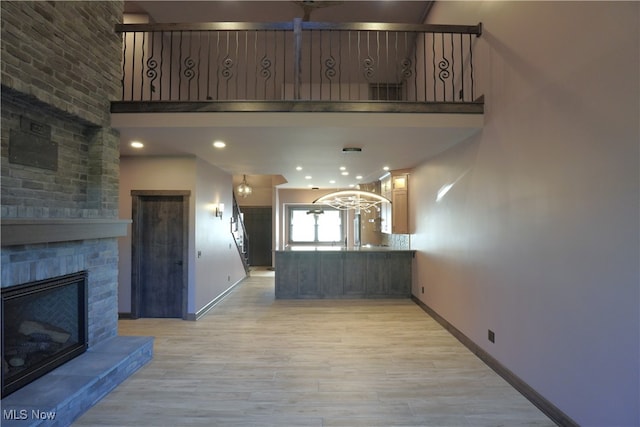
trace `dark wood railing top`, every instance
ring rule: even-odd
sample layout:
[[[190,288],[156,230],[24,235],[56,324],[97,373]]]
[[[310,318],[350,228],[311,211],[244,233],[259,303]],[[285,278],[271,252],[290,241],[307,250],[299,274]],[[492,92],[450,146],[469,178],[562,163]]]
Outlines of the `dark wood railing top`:
[[[417,24],[361,22],[342,23],[328,22],[303,22],[289,21],[287,22],[267,22],[263,23],[247,22],[219,22],[197,23],[162,23],[140,24],[116,24],[115,29],[117,33],[130,32],[175,31],[240,31],[263,30],[293,30],[296,24],[303,30],[334,30],[357,31],[381,31],[404,32],[439,33],[452,34],[472,34],[478,36],[482,35],[482,23],[474,25]]]

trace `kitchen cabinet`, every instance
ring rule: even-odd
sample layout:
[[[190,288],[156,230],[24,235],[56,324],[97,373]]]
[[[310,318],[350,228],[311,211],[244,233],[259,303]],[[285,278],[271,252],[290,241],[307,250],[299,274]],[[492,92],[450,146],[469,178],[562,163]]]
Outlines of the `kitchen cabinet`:
[[[406,172],[393,171],[388,176],[381,180],[381,194],[392,201],[391,205],[384,203],[381,207],[380,215],[381,219],[381,232],[388,234],[409,234],[408,207],[408,200],[409,174]]]

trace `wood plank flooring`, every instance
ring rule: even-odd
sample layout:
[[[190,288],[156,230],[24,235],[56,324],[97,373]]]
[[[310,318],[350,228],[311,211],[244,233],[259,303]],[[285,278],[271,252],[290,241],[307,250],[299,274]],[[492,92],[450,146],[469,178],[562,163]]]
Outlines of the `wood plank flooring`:
[[[410,300],[274,300],[274,273],[252,272],[252,276],[240,285],[205,317],[196,322],[171,319],[121,320],[120,335],[152,335],[156,337],[154,360],[131,377],[81,417],[74,426],[449,426],[551,426],[556,425],[476,357]]]

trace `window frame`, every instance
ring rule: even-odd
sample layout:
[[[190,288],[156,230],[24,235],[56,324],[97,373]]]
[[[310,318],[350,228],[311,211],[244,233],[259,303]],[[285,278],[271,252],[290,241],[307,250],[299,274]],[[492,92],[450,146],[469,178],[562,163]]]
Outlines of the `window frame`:
[[[288,231],[287,236],[287,245],[306,246],[335,246],[341,244],[344,240],[347,233],[346,223],[347,219],[346,214],[344,211],[327,206],[312,205],[303,205],[291,205],[287,206],[286,225]],[[314,228],[314,241],[299,241],[293,240],[293,212],[298,211],[304,211],[305,213],[311,210],[316,210],[321,209],[325,211],[334,211],[339,213],[341,223],[340,226],[340,240],[329,242],[322,242],[318,240],[318,215],[313,215],[316,218]]]

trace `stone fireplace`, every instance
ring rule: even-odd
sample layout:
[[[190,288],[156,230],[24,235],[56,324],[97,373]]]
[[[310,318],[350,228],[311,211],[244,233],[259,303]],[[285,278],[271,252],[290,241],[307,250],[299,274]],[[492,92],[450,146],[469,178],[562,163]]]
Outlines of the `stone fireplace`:
[[[1,425],[37,425],[37,409],[56,414],[55,421],[46,425],[70,425],[78,416],[152,358],[152,339],[148,337],[122,337],[117,335],[118,238],[127,235],[130,220],[118,218],[119,157],[119,134],[110,127],[110,104],[119,94],[122,39],[113,30],[122,20],[123,3],[119,1],[90,2],[0,2],[2,24],[1,163],[1,284],[3,297],[26,288],[72,275],[84,275],[86,315],[77,330],[56,317],[40,318],[33,313],[44,311],[43,305],[32,310],[17,324],[18,332],[6,331],[5,347],[13,353],[3,357],[11,383],[14,365],[27,364],[24,347],[52,348],[78,339],[79,347],[74,346],[68,361],[16,390],[3,390]],[[46,306],[69,295],[55,291],[48,296]],[[5,300],[7,311],[19,312]]]

